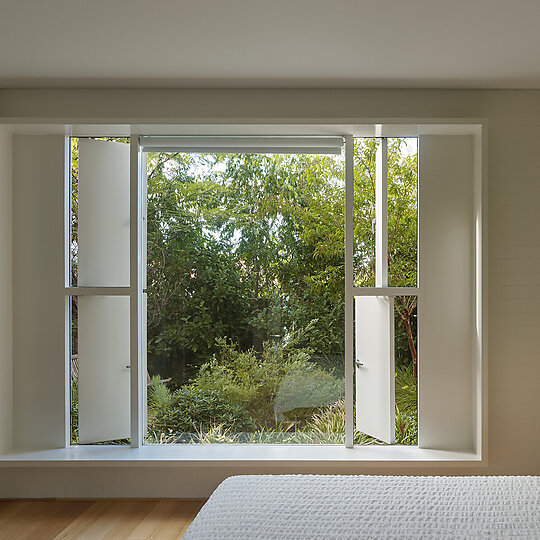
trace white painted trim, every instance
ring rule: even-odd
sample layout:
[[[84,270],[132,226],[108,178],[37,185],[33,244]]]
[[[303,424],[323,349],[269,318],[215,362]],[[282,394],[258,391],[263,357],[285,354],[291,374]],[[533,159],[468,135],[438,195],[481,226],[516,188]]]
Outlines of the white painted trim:
[[[64,208],[64,279],[64,285],[66,289],[70,288],[71,282],[71,169],[71,141],[70,137],[65,137],[64,144],[64,181],[63,186]],[[64,336],[64,364],[65,368],[64,379],[65,404],[64,411],[64,423],[65,439],[64,444],[67,448],[71,443],[71,352],[72,348],[71,337],[71,299],[69,295],[65,295]]]
[[[454,461],[458,467],[469,462],[471,466],[479,467],[481,460],[480,455],[472,451],[453,451],[422,449],[415,446],[391,445],[387,446],[371,445],[348,448],[341,445],[247,445],[209,444],[187,445],[145,445],[139,448],[134,448],[123,446],[73,446],[63,449],[41,450],[22,452],[12,451],[0,456],[0,466],[41,465],[113,465],[117,466],[134,464],[137,466],[167,464],[198,466],[210,463],[217,465],[231,462],[256,464],[271,463],[322,463],[334,462],[340,465],[351,463],[368,465],[383,462],[387,465],[394,463],[398,466],[415,462],[420,466],[427,464],[451,466]]]
[[[480,406],[479,417],[481,424],[481,434],[478,447],[475,449],[487,464],[489,452],[488,447],[488,357],[489,353],[488,346],[488,333],[489,329],[488,312],[489,283],[488,262],[488,248],[489,244],[488,231],[488,210],[489,206],[488,201],[489,192],[488,177],[488,129],[486,120],[481,127],[481,132],[476,134],[475,138],[476,144],[476,154],[480,153],[481,166],[480,177],[476,179],[480,186],[481,201],[477,201],[481,214],[481,250],[478,263],[481,268],[481,315],[481,337],[480,342],[481,348],[479,352],[481,379],[479,383],[480,391],[479,402]]]
[[[131,447],[136,448],[142,447],[144,434],[143,421],[144,406],[142,402],[143,397],[141,389],[142,351],[142,265],[142,187],[141,154],[138,136],[131,136],[130,141],[130,290],[130,361],[131,369],[130,373],[131,383]]]
[[[232,153],[286,153],[295,154],[299,153],[318,154],[333,154],[337,155],[341,153],[343,144],[343,137],[324,137],[320,136],[304,137],[265,136],[261,137],[245,136],[230,136],[226,137],[204,136],[175,136],[166,137],[144,136],[139,138],[142,151],[147,152],[197,152]]]
[[[376,287],[388,287],[388,142],[387,138],[382,138],[376,154],[376,196],[375,200],[376,214],[375,249],[375,258],[376,274],[375,279]]]
[[[392,122],[395,126],[390,126],[395,132],[384,132],[384,136],[415,136],[425,128],[432,134],[446,134],[452,131],[452,134],[477,133],[488,124],[485,119],[471,119],[421,119],[422,124],[417,124],[418,120],[396,119],[377,120],[377,122]],[[271,119],[249,119],[244,122],[244,127],[236,123],[231,127],[249,130],[260,134],[264,129],[259,125],[263,124],[274,130],[279,129],[279,124],[283,124],[289,129],[294,129],[295,124],[302,121],[315,133],[321,128],[332,134],[336,132],[343,133],[357,133],[359,128],[372,126],[373,119],[356,119],[360,123],[364,123],[364,126],[350,124],[352,119],[348,119],[348,123],[340,126],[336,126],[337,119],[332,120],[326,119],[320,120],[317,126],[315,120]],[[485,210],[487,206],[487,174],[486,170],[487,162],[487,155],[485,150],[487,146],[487,134],[485,128],[481,133],[483,145],[482,164],[483,213],[482,218],[483,228],[482,226],[483,241],[482,245],[483,261],[487,255],[487,243],[485,239],[487,232],[487,214]],[[209,119],[198,121],[190,118],[191,126],[195,126],[198,131],[207,133],[214,132],[223,134],[230,125],[230,121],[219,120],[209,125]],[[372,288],[361,288],[368,295],[380,295],[384,290],[384,295],[391,296],[413,294],[418,294],[418,288],[388,288],[384,289]],[[66,294],[105,294],[110,295],[112,289],[118,294],[125,295],[131,292],[129,288],[103,288],[98,292],[97,288],[81,288],[78,293],[76,288],[66,287]],[[482,385],[483,390],[482,397],[483,441],[486,442],[487,436],[486,428],[487,410],[487,369],[485,360],[482,365],[483,380]],[[482,269],[483,284],[482,288],[484,292],[482,303],[484,322],[487,314],[487,264]],[[46,130],[50,128],[44,124],[26,125],[21,125],[14,128],[28,130],[37,129]],[[482,338],[483,347],[481,356],[484,360],[487,355],[487,331],[484,327]],[[92,125],[86,128],[92,131],[98,130],[100,135],[104,133],[100,126],[95,124],[96,119],[92,119]],[[474,455],[474,461],[486,462],[479,455],[463,452],[456,452],[469,456]],[[427,452],[438,452],[447,455],[456,453],[452,452],[429,450],[421,450],[423,456]],[[174,133],[181,132],[172,123],[165,126]],[[122,132],[114,133],[119,136],[127,134],[133,128],[128,125],[120,127],[128,129],[127,133]],[[361,296],[360,288],[351,288],[351,292]],[[193,133],[193,130],[184,123],[180,127]],[[407,131],[413,124],[417,130],[416,134],[412,131]],[[87,129],[83,126],[75,126],[74,131]],[[139,131],[143,128],[148,133],[151,133],[145,126],[138,126]],[[0,466],[2,461],[7,456],[0,456]],[[28,123],[28,119],[23,119],[20,123]],[[358,136],[368,136],[370,135],[358,133]],[[172,445],[171,451],[179,448]],[[104,127],[110,127],[110,124],[105,124]],[[310,133],[308,128],[304,133]],[[181,460],[186,458],[175,458]],[[81,131],[81,136],[85,132]],[[484,443],[483,448],[487,448]],[[394,446],[393,448],[402,448]],[[177,119],[176,122],[182,121]]]
[[[131,293],[131,287],[65,287],[65,294],[68,296],[129,296]]]
[[[354,444],[354,349],[353,306],[354,299],[352,294],[354,275],[353,264],[354,246],[354,140],[352,135],[347,135],[345,139],[345,257],[345,384],[345,448],[352,448]]]
[[[63,117],[40,118],[0,117],[0,121],[11,133],[26,134],[57,134],[78,137],[112,136],[119,137],[130,137],[133,133],[158,136],[198,135],[217,136],[235,135],[252,136],[271,135],[282,136],[289,135],[296,136],[300,135],[339,136],[350,133],[354,137],[416,137],[422,134],[441,135],[463,135],[480,133],[482,126],[487,126],[487,119],[480,117],[459,118],[359,117],[307,118],[303,117],[247,118],[238,117],[220,118],[199,118],[169,117],[165,123],[162,117],[79,118]]]
[[[416,287],[353,287],[352,291],[354,296],[388,296],[392,297],[399,296],[420,296],[420,288]]]
[[[476,390],[473,406],[475,435],[475,448],[478,454],[483,456],[484,460],[487,464],[488,448],[488,366],[487,362],[488,352],[488,231],[488,145],[487,122],[484,122],[483,128],[473,135],[473,145],[474,149],[473,160],[473,180],[474,184],[473,201],[473,209],[476,214],[476,243],[474,256],[476,269],[475,282],[475,302],[477,335],[474,346],[473,354],[477,363],[473,372],[473,386]]]
[[[65,296],[65,309],[64,346],[64,390],[65,394],[64,407],[64,430],[65,434],[64,446],[68,447],[71,443],[71,360],[71,330],[72,326],[71,321],[71,299],[69,296]]]

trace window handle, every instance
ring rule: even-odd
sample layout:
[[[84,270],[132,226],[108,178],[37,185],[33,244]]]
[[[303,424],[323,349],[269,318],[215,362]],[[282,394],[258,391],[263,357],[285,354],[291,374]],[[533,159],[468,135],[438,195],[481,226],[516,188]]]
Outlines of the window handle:
[[[356,367],[365,367],[364,363],[363,363],[358,359],[355,361]]]

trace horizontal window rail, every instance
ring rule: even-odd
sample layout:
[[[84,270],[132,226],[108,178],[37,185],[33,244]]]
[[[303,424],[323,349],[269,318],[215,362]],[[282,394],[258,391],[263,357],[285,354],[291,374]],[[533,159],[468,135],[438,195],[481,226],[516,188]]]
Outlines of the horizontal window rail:
[[[243,137],[239,136],[223,137],[209,137],[205,136],[191,137],[162,137],[142,136],[139,140],[142,151],[147,152],[199,152],[222,153],[277,153],[296,154],[300,153],[317,154],[340,154],[343,146],[343,137]]]
[[[420,288],[416,287],[353,287],[352,292],[353,296],[389,296],[393,297],[398,296],[420,296]]]
[[[68,296],[129,296],[133,290],[130,287],[65,287],[65,294]]]

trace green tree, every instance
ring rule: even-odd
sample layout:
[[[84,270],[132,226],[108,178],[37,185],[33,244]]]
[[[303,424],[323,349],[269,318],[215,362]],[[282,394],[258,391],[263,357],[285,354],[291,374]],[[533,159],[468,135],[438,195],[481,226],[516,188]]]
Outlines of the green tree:
[[[406,143],[404,139],[388,139],[388,281],[390,286],[417,286],[417,153],[406,152]],[[355,242],[354,263],[354,280],[356,286],[374,286],[375,282],[375,161],[380,139],[356,139],[354,149],[355,157],[354,180],[354,238]],[[399,320],[397,330],[405,332],[414,374],[417,374],[417,357],[415,341],[415,321],[417,302],[417,297],[395,297],[395,310]]]
[[[195,368],[216,353],[216,339],[231,338],[243,351],[251,347],[262,353],[262,343],[309,326],[310,331],[303,346],[309,345],[315,358],[342,357],[344,334],[344,177],[342,160],[333,156],[226,154],[152,154],[150,158],[148,189],[148,284],[149,356],[155,364],[155,371],[171,374],[172,364],[181,364],[179,380],[193,375]],[[393,139],[389,146],[389,279],[391,285],[414,285],[416,280],[416,156],[405,152],[403,140]],[[355,285],[373,285],[374,265],[373,227],[375,196],[374,180],[376,139],[357,139],[355,145]],[[398,329],[402,330],[415,368],[414,319],[417,299],[397,298]],[[159,358],[167,359],[169,366],[159,365]]]

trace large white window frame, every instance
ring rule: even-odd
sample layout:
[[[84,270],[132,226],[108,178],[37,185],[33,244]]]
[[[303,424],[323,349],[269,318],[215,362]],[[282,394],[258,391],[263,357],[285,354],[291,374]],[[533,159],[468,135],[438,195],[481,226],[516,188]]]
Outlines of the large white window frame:
[[[70,168],[66,172],[66,184],[64,201],[65,215],[64,219],[65,241],[64,255],[65,259],[66,329],[66,357],[71,359],[71,333],[69,329],[71,322],[69,296],[123,296],[129,298],[130,306],[130,419],[131,425],[130,432],[131,446],[138,449],[142,444],[144,425],[142,416],[144,391],[143,378],[142,342],[144,334],[142,326],[143,290],[143,276],[142,259],[143,237],[142,164],[143,155],[139,150],[139,137],[130,137],[130,203],[129,286],[117,287],[95,286],[71,286],[71,252],[69,248],[71,241],[71,183]],[[71,441],[71,421],[66,426],[66,441]],[[71,390],[66,395],[71,397]]]
[[[143,154],[139,137],[135,135],[130,138],[130,212],[136,219],[130,221],[130,287],[71,287],[67,270],[65,290],[66,297],[77,295],[86,295],[129,296],[131,309],[130,313],[131,403],[131,446],[138,449],[142,444],[144,433],[144,404],[145,386],[142,354],[144,331],[142,323],[143,295],[143,271],[142,267],[143,227]],[[420,303],[421,292],[419,287],[389,287],[384,278],[384,268],[377,268],[379,278],[375,287],[358,288],[353,286],[352,258],[353,254],[353,173],[354,169],[353,154],[353,145],[354,137],[363,135],[345,134],[345,165],[346,177],[345,200],[345,276],[346,325],[345,346],[346,433],[346,447],[351,448],[354,432],[353,404],[354,396],[353,380],[354,362],[354,330],[352,322],[354,296],[382,296],[417,295]],[[476,292],[477,324],[481,329],[481,319],[485,308],[482,293],[482,281],[485,277],[481,264],[485,249],[482,244],[482,198],[484,189],[481,183],[474,188],[475,204],[478,210],[476,218],[480,228],[480,233],[477,239],[477,254],[480,258],[477,262],[477,288]],[[482,134],[480,133],[479,141],[480,148],[476,159],[475,167],[482,177]],[[476,460],[481,453],[481,439],[485,437],[485,426],[479,428],[479,439],[476,450]],[[482,411],[482,396],[477,398],[478,416],[481,421]],[[479,358],[483,357],[482,345],[483,339],[481,335],[478,341]],[[390,136],[406,136],[393,132]],[[67,213],[70,204],[66,202],[65,207]],[[66,442],[71,439],[66,434]],[[384,241],[378,244],[384,247]],[[66,270],[70,267],[66,261]],[[69,423],[65,431],[69,431]]]

